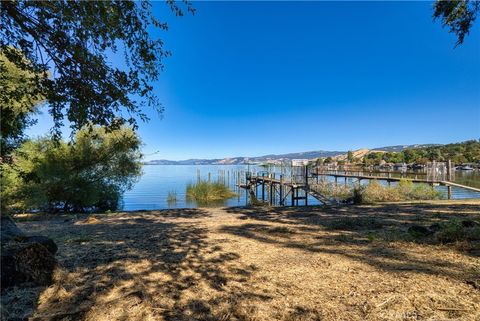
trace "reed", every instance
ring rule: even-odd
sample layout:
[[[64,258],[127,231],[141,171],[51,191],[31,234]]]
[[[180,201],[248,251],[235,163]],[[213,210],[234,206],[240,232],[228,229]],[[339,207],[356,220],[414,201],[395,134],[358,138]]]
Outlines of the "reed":
[[[388,187],[382,185],[376,181],[372,181],[367,185],[356,189],[354,193],[357,195],[357,203],[365,203],[388,202],[414,200],[433,200],[442,198],[442,193],[436,190],[432,187],[425,184],[414,184],[410,181],[402,180],[394,187]]]
[[[312,189],[319,193],[328,198],[333,198],[339,200],[344,200],[352,197],[353,193],[353,188],[350,186],[346,186],[339,184],[335,184],[324,181],[318,183],[311,186]]]
[[[194,201],[201,204],[208,204],[214,202],[221,201],[237,196],[237,194],[233,192],[224,184],[220,182],[212,182],[201,180],[196,183],[192,183],[187,185],[186,190],[187,201]]]
[[[167,203],[170,204],[176,203],[177,199],[177,195],[176,191],[169,191],[167,197]]]

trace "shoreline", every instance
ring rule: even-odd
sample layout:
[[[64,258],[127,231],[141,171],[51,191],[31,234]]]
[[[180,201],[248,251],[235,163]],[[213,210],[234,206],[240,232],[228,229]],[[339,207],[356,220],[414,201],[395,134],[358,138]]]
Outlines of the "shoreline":
[[[188,211],[197,209],[204,210],[209,210],[220,209],[224,210],[233,209],[269,209],[273,210],[278,209],[291,209],[300,208],[307,209],[338,208],[361,207],[367,207],[380,206],[417,204],[420,205],[472,205],[480,205],[480,199],[474,198],[466,198],[468,199],[436,200],[419,200],[390,202],[383,202],[367,204],[360,204],[356,205],[352,204],[318,205],[284,206],[260,206],[224,206],[202,207],[163,208],[157,209],[122,210],[112,211],[114,212],[70,213],[60,213],[56,214],[39,212],[40,213],[24,213],[11,215],[15,219],[23,219],[29,217],[49,217],[72,216],[81,216],[110,215],[132,213],[164,212],[171,211]]]

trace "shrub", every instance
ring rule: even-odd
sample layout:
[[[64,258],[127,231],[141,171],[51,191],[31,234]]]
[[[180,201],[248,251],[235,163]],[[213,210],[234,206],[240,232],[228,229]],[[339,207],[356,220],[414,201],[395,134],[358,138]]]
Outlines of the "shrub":
[[[480,224],[476,224],[470,227],[466,227],[461,220],[451,220],[447,222],[440,223],[438,231],[435,233],[435,237],[439,242],[444,243],[448,243],[464,241],[476,241],[480,240]]]
[[[365,187],[363,186],[358,186],[353,189],[353,203],[356,204],[360,204],[364,203],[363,197],[363,193],[365,189]]]
[[[108,132],[99,127],[81,129],[71,143],[53,141],[48,137],[27,141],[13,153],[13,163],[2,166],[2,208],[11,211],[41,210],[48,212],[62,211],[67,212],[78,212],[116,210],[123,191],[131,187],[141,173],[140,154],[140,141],[137,135],[129,128],[123,128]]]

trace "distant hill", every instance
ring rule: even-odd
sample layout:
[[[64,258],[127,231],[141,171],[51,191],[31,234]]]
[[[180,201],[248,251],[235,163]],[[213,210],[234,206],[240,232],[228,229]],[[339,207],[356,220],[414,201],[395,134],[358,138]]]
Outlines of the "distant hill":
[[[191,159],[178,161],[164,160],[154,160],[146,162],[144,164],[153,165],[235,165],[251,163],[276,162],[287,161],[294,159],[314,159],[322,157],[333,157],[347,153],[344,151],[326,151],[320,150],[318,151],[312,151],[295,153],[281,154],[273,154],[256,157],[238,157],[218,159]]]
[[[144,164],[153,165],[238,165],[250,163],[259,163],[272,162],[276,163],[289,161],[293,159],[310,159],[308,160],[327,157],[333,157],[339,160],[344,160],[347,156],[347,151],[329,151],[319,150],[317,151],[311,151],[294,153],[280,154],[272,154],[256,157],[237,157],[218,159],[190,159],[178,161],[166,160],[154,160],[146,162]],[[423,148],[433,146],[441,146],[438,144],[417,144],[413,145],[402,145],[388,146],[371,149],[360,149],[353,152],[355,158],[360,158],[369,153],[374,152],[400,152],[408,148]]]

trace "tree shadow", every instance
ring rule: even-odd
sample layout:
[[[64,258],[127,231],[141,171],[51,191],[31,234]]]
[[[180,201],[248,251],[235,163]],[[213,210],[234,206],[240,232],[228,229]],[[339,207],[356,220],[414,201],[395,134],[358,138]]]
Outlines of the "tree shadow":
[[[218,320],[233,315],[237,320],[247,319],[249,311],[239,308],[244,300],[263,302],[271,298],[264,293],[259,293],[248,286],[248,281],[256,270],[255,266],[242,264],[237,253],[224,251],[220,244],[212,244],[208,239],[206,228],[193,221],[165,222],[165,217],[192,218],[209,216],[207,211],[197,209],[184,212],[175,210],[157,215],[153,213],[132,213],[110,216],[101,216],[92,224],[69,223],[49,226],[45,231],[47,235],[55,239],[59,245],[58,258],[63,267],[54,284],[43,292],[38,299],[39,303],[32,319],[69,320],[91,319],[102,320],[143,320],[163,318],[167,320]]]
[[[418,255],[402,245],[424,246],[439,245],[433,235],[417,236],[410,234],[409,226],[422,226],[427,227],[437,223],[448,222],[453,219],[480,220],[480,205],[456,205],[403,204],[399,205],[308,207],[260,208],[230,208],[225,210],[243,220],[248,220],[248,223],[237,225],[224,225],[220,230],[225,233],[256,240],[260,242],[277,245],[281,247],[298,249],[308,252],[314,252],[338,255],[390,272],[411,272],[445,276],[465,281],[465,278],[480,278],[477,271],[465,271],[465,265],[458,261],[453,262],[434,251],[439,250],[431,246],[432,255]],[[480,243],[472,240],[469,244],[469,249],[461,253],[475,258],[479,256]],[[445,244],[443,248],[454,249],[454,245]]]

